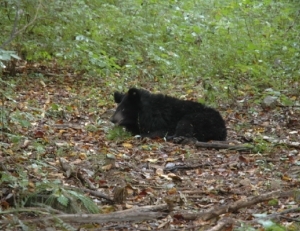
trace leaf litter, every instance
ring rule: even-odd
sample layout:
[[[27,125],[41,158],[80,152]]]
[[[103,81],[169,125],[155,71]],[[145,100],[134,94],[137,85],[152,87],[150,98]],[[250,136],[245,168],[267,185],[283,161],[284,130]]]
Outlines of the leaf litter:
[[[131,212],[140,207],[140,220],[135,216],[128,215],[128,221],[118,214],[119,219],[109,219],[94,223],[88,220],[87,224],[93,224],[92,228],[107,230],[121,229],[126,230],[190,230],[195,229],[208,230],[218,226],[230,231],[244,223],[260,227],[262,222],[258,222],[254,214],[274,215],[289,209],[299,207],[299,191],[294,195],[266,197],[265,201],[254,202],[242,208],[238,206],[206,219],[201,218],[201,213],[219,211],[222,206],[232,206],[239,201],[277,191],[286,192],[299,189],[300,169],[299,141],[300,137],[300,112],[298,107],[287,107],[263,108],[257,104],[246,102],[228,106],[222,113],[226,120],[229,133],[228,142],[238,144],[248,143],[255,146],[253,151],[207,148],[198,148],[193,144],[183,145],[171,143],[161,139],[143,139],[136,137],[128,137],[112,140],[107,138],[113,126],[108,120],[115,106],[112,99],[114,83],[107,84],[104,79],[95,78],[92,85],[90,80],[76,76],[54,77],[47,77],[42,80],[24,75],[21,79],[15,80],[15,88],[10,97],[6,97],[2,103],[8,116],[2,121],[1,146],[1,154],[2,170],[21,180],[27,179],[28,183],[23,185],[18,182],[19,192],[2,177],[2,211],[11,209],[16,205],[9,195],[24,198],[24,190],[34,193],[39,183],[56,182],[63,187],[79,191],[96,203],[101,214],[111,214],[124,211]],[[299,212],[292,211],[282,216],[278,215],[276,219],[287,225],[299,225]],[[27,213],[13,214],[25,222],[31,221],[30,210],[34,205],[28,205]],[[144,206],[162,206],[157,210],[149,213]],[[65,218],[74,228],[79,220]],[[48,227],[48,222],[40,222],[35,225],[40,228]],[[43,215],[35,213],[35,220],[43,221]],[[3,230],[10,230],[8,222],[2,226]],[[2,219],[9,220],[8,214],[2,213]],[[67,205],[66,197],[60,196],[61,200]],[[145,83],[144,88],[150,87]]]

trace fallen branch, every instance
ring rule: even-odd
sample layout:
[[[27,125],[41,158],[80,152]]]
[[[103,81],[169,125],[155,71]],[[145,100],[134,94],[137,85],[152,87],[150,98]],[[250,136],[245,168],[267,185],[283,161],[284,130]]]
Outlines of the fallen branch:
[[[53,216],[49,216],[41,218],[35,219],[25,220],[31,222],[43,220],[47,220],[59,218],[65,221],[77,223],[98,223],[115,222],[134,221],[138,221],[158,219],[163,217],[166,215],[165,212],[168,212],[168,204],[164,204],[160,205],[148,206],[139,207],[121,211],[114,212],[107,214],[60,214]]]
[[[285,145],[289,147],[298,148],[300,148],[300,142],[296,141],[298,142],[293,142],[287,139],[277,139],[272,137],[264,136],[263,137],[264,140],[277,145]]]
[[[198,165],[192,165],[194,166],[186,165],[182,165],[168,166],[163,169],[164,172],[175,172],[179,170],[191,170],[199,168],[203,168],[208,166],[212,166],[209,164],[202,164]]]
[[[79,179],[84,185],[86,184],[92,189],[80,188],[70,187],[71,189],[82,190],[91,194],[91,195],[99,197],[107,200],[111,203],[114,203],[114,200],[109,197],[109,196],[97,191],[96,187],[93,184],[89,179],[88,177],[87,177],[83,174],[82,173],[79,168],[75,168],[75,167],[70,165],[67,161],[67,160],[63,158],[59,158],[59,161],[64,172],[64,173],[68,178],[72,176],[73,177],[76,179]]]
[[[283,192],[281,191],[275,191],[264,194],[257,196],[252,197],[248,199],[242,199],[235,202],[231,204],[217,207],[216,206],[212,208],[207,210],[207,211],[195,214],[182,214],[185,219],[192,220],[199,219],[206,221],[225,213],[238,211],[240,209],[247,207],[275,198],[279,198],[283,197],[292,196],[296,193],[300,193],[299,191],[291,190]]]
[[[254,147],[248,144],[244,145],[234,145],[225,143],[215,142],[204,142],[196,141],[195,144],[196,147],[208,148],[225,149],[241,151],[248,151],[253,149]]]
[[[300,211],[300,207],[296,207],[298,208],[293,208],[284,210],[280,212],[267,215],[268,216],[261,218],[264,219],[272,219],[279,218],[290,219],[297,222],[300,222],[300,220],[299,219],[295,219],[288,217],[283,216],[284,214],[293,213],[297,212],[298,214]]]
[[[111,203],[114,203],[114,200],[109,197],[109,196],[98,191],[88,189],[84,188],[81,188],[81,190],[82,190],[89,193],[94,196],[105,199]]]
[[[220,220],[219,220],[217,224],[213,227],[207,230],[208,231],[220,231],[225,230],[226,227],[226,230],[232,230],[232,227],[235,222],[233,219],[229,218],[224,218]]]

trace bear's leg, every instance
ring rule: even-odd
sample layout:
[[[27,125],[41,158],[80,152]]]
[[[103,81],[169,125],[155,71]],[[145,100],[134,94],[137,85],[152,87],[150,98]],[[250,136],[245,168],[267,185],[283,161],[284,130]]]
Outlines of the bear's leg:
[[[195,138],[199,141],[203,142],[207,142],[211,140],[217,140],[221,141],[226,139],[226,128],[225,123],[219,113],[213,110],[208,110],[202,113],[197,113],[189,114],[183,117],[177,124],[176,130],[175,137],[179,137],[181,136],[191,138]]]
[[[177,123],[176,130],[176,131],[174,135],[167,138],[174,140],[172,141],[176,143],[187,144],[194,143],[198,140],[195,137],[194,130],[194,126],[192,122],[189,118],[183,118]]]
[[[177,124],[176,128],[175,137],[177,136],[192,137],[194,136],[193,131],[194,133],[194,127],[190,120],[185,118],[182,118]]]
[[[168,134],[167,131],[163,130],[158,130],[160,131],[149,132],[145,132],[141,134],[141,137],[158,138],[163,138],[167,137]]]

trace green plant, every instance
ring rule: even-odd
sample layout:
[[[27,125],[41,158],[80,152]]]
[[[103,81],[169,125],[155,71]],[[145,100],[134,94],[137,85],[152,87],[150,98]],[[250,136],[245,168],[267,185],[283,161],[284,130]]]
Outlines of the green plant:
[[[35,193],[31,193],[25,197],[25,202],[26,206],[39,204],[40,206],[44,204],[53,207],[53,208],[62,210],[66,212],[73,213],[80,211],[86,211],[92,213],[98,213],[99,210],[96,204],[88,197],[80,193],[70,189],[62,188],[59,182],[53,183],[47,182],[49,183],[40,183],[36,185]]]
[[[243,224],[243,223],[239,226],[241,227],[236,228],[235,231],[256,231],[256,229],[255,229],[249,225]]]
[[[255,143],[255,145],[253,151],[259,153],[263,153],[269,151],[270,151],[273,146],[273,145],[266,141],[261,137],[257,136],[254,141]]]
[[[5,62],[8,62],[14,59],[18,59],[19,60],[20,58],[16,53],[15,51],[10,51],[4,50],[0,48],[0,73],[1,73],[3,68],[6,68]]]
[[[131,133],[130,133],[123,129],[125,128],[118,126],[113,127],[109,132],[108,131],[107,138],[110,140],[123,140],[131,136]]]
[[[221,98],[236,97],[246,87],[259,90],[271,87],[275,90],[283,90],[289,88],[297,88],[296,84],[299,80],[299,36],[300,20],[295,1],[289,0],[282,2],[266,0],[260,1],[252,1],[246,0],[239,2],[231,0],[224,0],[215,2],[197,1],[188,2],[184,1],[134,1],[130,0],[120,1],[91,1],[87,3],[81,0],[48,2],[44,4],[43,0],[8,1],[7,5],[0,10],[4,17],[4,36],[0,43],[9,36],[18,9],[22,9],[22,14],[18,14],[18,32],[11,44],[12,49],[18,51],[24,59],[33,61],[42,60],[56,60],[60,65],[69,64],[74,70],[83,70],[91,74],[100,74],[100,77],[109,77],[113,84],[117,82],[113,76],[117,73],[122,86],[130,81],[134,84],[139,83],[140,78],[153,81],[157,81],[167,88],[167,83],[175,77],[180,77],[183,85],[194,86],[196,81],[205,81],[213,86],[213,90],[205,92],[205,96],[208,101],[214,103]],[[286,105],[292,104],[291,99],[283,97],[282,101]],[[232,90],[228,95],[225,87]],[[215,94],[219,92],[225,94]]]
[[[258,222],[259,223],[264,227],[266,231],[286,231],[286,228],[268,219],[259,219]],[[254,216],[261,218],[263,218],[265,214],[254,214]]]

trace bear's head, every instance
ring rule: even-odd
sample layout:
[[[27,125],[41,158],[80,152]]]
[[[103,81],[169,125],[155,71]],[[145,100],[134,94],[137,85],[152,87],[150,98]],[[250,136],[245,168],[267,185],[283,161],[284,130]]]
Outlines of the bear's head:
[[[115,124],[121,126],[125,127],[126,129],[134,134],[139,134],[138,117],[139,112],[140,94],[139,90],[135,88],[132,88],[125,94],[119,92],[115,92],[114,95],[114,100],[118,105],[116,110],[110,120]]]
[[[120,104],[122,100],[125,95],[125,94],[119,92],[115,92],[114,95],[114,99],[115,103],[119,104],[119,102]]]

